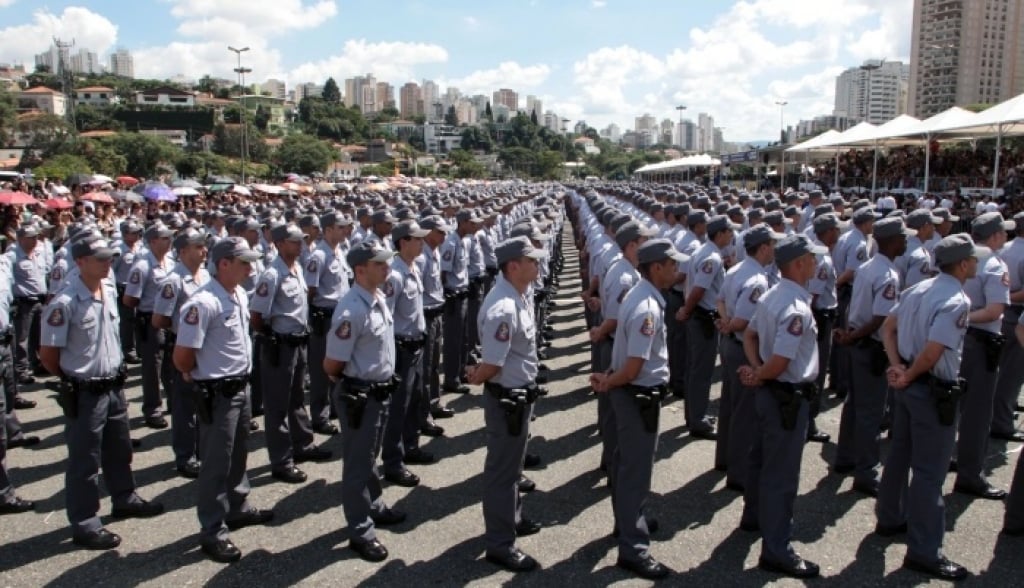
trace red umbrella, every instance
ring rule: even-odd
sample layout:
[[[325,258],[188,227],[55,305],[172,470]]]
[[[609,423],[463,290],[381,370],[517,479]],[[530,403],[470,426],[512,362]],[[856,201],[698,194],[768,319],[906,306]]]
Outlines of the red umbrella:
[[[79,200],[86,201],[90,201],[98,203],[113,204],[115,202],[111,196],[103,192],[92,192],[82,196]]]
[[[15,192],[6,192],[0,193],[0,204],[11,205],[32,205],[40,203],[34,197],[24,192],[17,191]]]
[[[120,176],[115,179],[118,183],[126,185],[133,186],[139,183],[139,180],[133,177],[129,176]]]
[[[67,200],[54,198],[44,200],[43,204],[48,208],[52,210],[56,210],[69,209],[73,207],[73,203]]]

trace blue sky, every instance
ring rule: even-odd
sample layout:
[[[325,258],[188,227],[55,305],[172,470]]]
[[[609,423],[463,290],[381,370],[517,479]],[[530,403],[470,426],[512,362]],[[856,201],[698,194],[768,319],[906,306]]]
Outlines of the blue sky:
[[[292,84],[345,78],[369,72],[397,86],[411,80],[431,79],[469,94],[487,93],[505,86],[543,99],[545,108],[574,121],[582,119],[599,128],[614,122],[625,129],[633,126],[633,118],[645,113],[676,120],[676,104],[686,105],[688,118],[707,111],[725,131],[726,140],[753,140],[777,137],[779,113],[775,100],[787,100],[786,124],[832,111],[835,75],[868,59],[907,59],[913,0],[630,0],[511,0],[501,3],[407,0],[377,2],[336,0],[115,0],[68,1],[0,0],[0,62],[22,62],[32,66],[32,55],[45,50],[54,34],[105,55],[118,46],[133,52],[137,77],[231,77],[235,58],[226,45],[252,47],[244,60],[255,82],[274,77]]]

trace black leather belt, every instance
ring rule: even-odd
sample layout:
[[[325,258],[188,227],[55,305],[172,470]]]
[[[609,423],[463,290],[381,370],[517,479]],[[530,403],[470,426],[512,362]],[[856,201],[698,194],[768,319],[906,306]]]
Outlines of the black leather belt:
[[[469,294],[468,290],[450,291],[445,290],[444,296],[446,300],[461,300],[467,298]]]
[[[811,396],[817,393],[817,385],[813,382],[793,383],[774,380],[765,381],[765,385],[770,388],[776,388],[785,390],[804,397]]]
[[[425,345],[426,337],[422,335],[418,337],[412,337],[396,336],[395,339],[396,345],[400,348],[407,351],[414,352],[420,350]]]
[[[250,380],[250,375],[240,375],[204,380],[194,380],[194,384],[201,390],[205,392],[218,393],[227,398],[232,398],[239,392],[245,389]]]
[[[305,332],[299,332],[287,334],[283,334],[275,332],[275,335],[281,343],[283,343],[293,347],[297,347],[308,344],[309,334]]]
[[[444,308],[443,309],[443,304],[435,308],[425,308],[424,313],[425,319],[428,321],[443,315]]]
[[[64,378],[72,387],[77,392],[87,392],[95,394],[103,394],[120,387],[123,385],[126,377],[126,366],[121,363],[116,374],[111,376],[101,377],[97,377],[85,379],[68,376]]]
[[[35,296],[19,296],[14,298],[15,302],[19,304],[33,304],[42,303],[45,299],[45,295],[37,295]]]

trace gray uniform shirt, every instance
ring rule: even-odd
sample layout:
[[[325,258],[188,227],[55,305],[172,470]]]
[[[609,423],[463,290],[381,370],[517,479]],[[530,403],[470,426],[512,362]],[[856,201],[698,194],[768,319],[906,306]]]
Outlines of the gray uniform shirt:
[[[122,241],[119,245],[120,256],[116,258],[113,264],[113,269],[117,285],[125,285],[128,281],[130,271],[140,248],[140,241],[136,241],[135,246],[133,247]]]
[[[381,292],[371,293],[356,283],[343,297],[336,308],[332,317],[332,334],[327,338],[326,357],[336,361],[345,362],[344,376],[372,382],[385,382],[394,375],[396,353],[394,337],[394,321]]]
[[[401,257],[395,257],[392,262],[390,275],[382,288],[388,307],[394,318],[394,332],[397,337],[416,338],[421,336],[427,331],[423,309],[423,287],[415,262],[411,268]]]
[[[892,261],[886,256],[878,254],[857,269],[857,278],[853,285],[848,317],[849,328],[857,329],[867,324],[876,316],[886,317],[890,314],[898,299],[899,291],[899,275]],[[870,335],[876,341],[881,341],[880,328]]]
[[[260,313],[264,321],[269,323],[273,331],[279,334],[291,334],[305,331],[308,317],[308,297],[306,284],[302,276],[301,268],[296,261],[292,268],[287,267],[282,258],[277,257],[262,274],[250,304],[251,311]]]
[[[180,319],[180,312],[183,306],[190,298],[197,291],[211,279],[207,269],[201,267],[194,277],[191,272],[186,266],[179,262],[167,276],[160,287],[160,293],[154,304],[153,313],[159,315],[171,318],[171,331],[177,333],[178,324]]]
[[[128,296],[139,299],[138,310],[142,312],[153,312],[155,301],[161,286],[168,273],[172,270],[175,264],[170,256],[165,256],[162,263],[158,262],[153,254],[149,250],[138,256],[130,271],[125,293]]]
[[[419,269],[424,290],[423,297],[423,304],[426,309],[438,309],[444,304],[444,294],[441,276],[440,254],[437,249],[432,249],[428,244],[424,243],[421,255],[416,260],[416,264]]]
[[[13,296],[18,297],[39,296],[47,294],[47,287],[46,280],[49,268],[41,244],[37,244],[32,253],[28,254],[16,243],[6,254],[10,259],[14,282],[13,287]]]
[[[769,288],[768,278],[762,265],[753,258],[748,257],[727,272],[721,289],[720,298],[724,303],[727,315],[734,318],[750,321],[753,315],[760,298]]]
[[[252,368],[252,340],[249,334],[249,319],[248,297],[240,286],[230,293],[216,280],[210,280],[196,291],[181,309],[181,319],[177,324],[177,345],[195,349],[196,366],[190,373],[195,380],[205,380],[248,375]]]
[[[970,303],[958,280],[947,274],[940,273],[937,277],[924,280],[904,292],[899,303],[893,310],[897,323],[898,352],[905,361],[912,361],[920,355],[929,341],[942,344],[945,348],[938,362],[931,368],[930,373],[939,379],[952,380],[957,378],[961,364],[963,347],[970,309]]]
[[[775,354],[790,360],[786,368],[778,378],[781,382],[802,383],[814,381],[818,374],[817,328],[811,310],[809,292],[791,280],[783,279],[764,294],[748,327],[758,333],[759,355],[762,361],[767,361]]]
[[[622,303],[612,351],[611,370],[616,371],[622,368],[630,357],[643,359],[644,363],[637,376],[631,383],[639,386],[652,387],[666,384],[669,378],[668,351],[666,337],[666,328],[664,320],[665,301],[661,294],[649,281],[642,279],[639,283],[629,291]]]
[[[468,266],[469,258],[467,238],[460,237],[457,232],[451,232],[441,246],[441,268],[444,279],[444,289],[452,291],[462,291],[468,287],[469,279]]]
[[[619,257],[609,268],[604,278],[600,283],[602,306],[602,315],[604,319],[618,320],[622,303],[628,293],[641,279],[640,275],[630,262],[623,257]]]
[[[808,282],[808,291],[815,296],[812,303],[814,309],[834,309],[838,307],[837,290],[837,273],[830,253],[817,254],[817,269],[814,277]]]
[[[314,287],[318,289],[312,301],[313,305],[317,307],[333,309],[349,289],[347,264],[336,248],[331,248],[325,241],[321,240],[304,265],[304,278],[308,287]]]
[[[698,304],[702,308],[709,310],[714,310],[724,279],[725,273],[721,251],[711,240],[702,245],[692,257],[689,265],[687,281],[688,294],[696,287],[704,288],[704,294]]]
[[[482,303],[477,320],[482,352],[482,362],[500,367],[499,373],[489,381],[507,388],[517,388],[534,383],[537,375],[538,365],[536,350],[536,329],[532,297],[528,300],[529,292],[521,295],[503,276],[499,274],[492,289]]]
[[[901,289],[906,289],[926,279],[933,277],[937,272],[932,259],[932,254],[916,236],[910,236],[908,239],[906,253],[895,260],[895,265],[899,273]]]
[[[1010,280],[1007,266],[997,254],[993,254],[984,259],[980,260],[976,276],[967,280],[963,288],[970,301],[970,307],[972,311],[981,309],[992,303],[1009,304]],[[968,325],[996,334],[1001,333],[1001,316],[989,322]]]
[[[117,294],[114,285],[106,280],[102,282],[102,299],[96,300],[80,278],[69,283],[47,306],[42,315],[40,341],[42,345],[60,349],[60,367],[64,374],[78,379],[105,378],[115,376],[123,360],[119,335],[119,316],[116,301]]]

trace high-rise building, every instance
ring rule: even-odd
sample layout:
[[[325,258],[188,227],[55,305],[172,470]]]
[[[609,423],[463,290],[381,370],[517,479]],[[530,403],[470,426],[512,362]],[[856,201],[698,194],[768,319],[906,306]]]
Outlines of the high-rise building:
[[[644,132],[657,134],[657,118],[651,115],[646,113],[643,115],[635,118],[634,131],[638,133],[644,133]]]
[[[433,81],[424,79],[421,85],[421,90],[425,113],[430,122],[440,122],[444,116],[444,112],[439,108],[440,99],[439,101],[440,93],[439,86]]]
[[[714,118],[706,113],[699,113],[696,132],[696,139],[694,149],[701,153],[709,152],[714,150]]]
[[[377,81],[371,73],[364,76],[358,76],[351,78],[345,80],[345,86],[344,101],[345,105],[350,107],[357,106],[365,114],[376,112],[382,108],[382,105],[378,105],[378,94]]]
[[[660,123],[659,136],[658,142],[667,145],[673,145],[673,140],[674,128],[675,124],[672,120],[666,118]]]
[[[499,89],[493,93],[492,107],[498,104],[504,105],[511,113],[515,113],[518,109],[518,93],[510,89]]]
[[[696,151],[697,125],[688,119],[684,119],[678,126],[676,140],[675,144],[685,151]]]
[[[561,133],[563,128],[562,125],[561,118],[557,113],[550,111],[546,111],[540,121],[542,122],[543,126],[552,131],[557,133]]]
[[[126,49],[122,48],[117,48],[110,56],[110,65],[109,69],[112,74],[123,77],[130,78],[134,78],[134,71],[133,58],[130,52]]]
[[[287,99],[287,92],[286,83],[283,81],[275,79],[268,79],[260,87],[261,91],[268,94],[272,97],[283,100]]]
[[[70,49],[69,45],[58,47],[55,43],[45,52],[35,55],[35,64],[37,68],[43,67],[55,75],[60,75],[63,67],[71,68]]]
[[[424,115],[424,103],[421,88],[416,82],[408,82],[401,87],[399,92],[400,106],[400,115],[402,119],[409,120],[416,116]]]
[[[848,69],[840,74],[836,79],[834,115],[865,120],[873,124],[881,124],[907,111],[907,92],[909,81],[909,65],[897,61],[867,60],[861,66]]]
[[[97,74],[102,73],[103,67],[96,53],[83,48],[74,54],[70,55],[70,61],[69,66],[72,72],[79,74]]]
[[[528,95],[526,101],[526,114],[529,115],[535,113],[539,122],[543,117],[543,105],[542,100],[533,95]]]
[[[1024,92],[1024,3],[1019,0],[914,0],[908,110],[912,116],[926,118],[956,105],[995,104]]]
[[[378,109],[391,108],[396,108],[396,103],[394,93],[394,87],[390,84],[386,82],[378,82],[376,86],[377,91],[376,100],[376,105]]]
[[[613,143],[619,143],[622,138],[622,132],[620,127],[616,123],[612,123],[607,127],[600,131],[599,135]]]
[[[313,97],[313,98],[322,97],[324,88],[324,86],[312,83],[313,82],[306,82],[308,83],[301,84],[295,87],[294,92],[294,99],[296,103],[301,102],[304,98]]]

